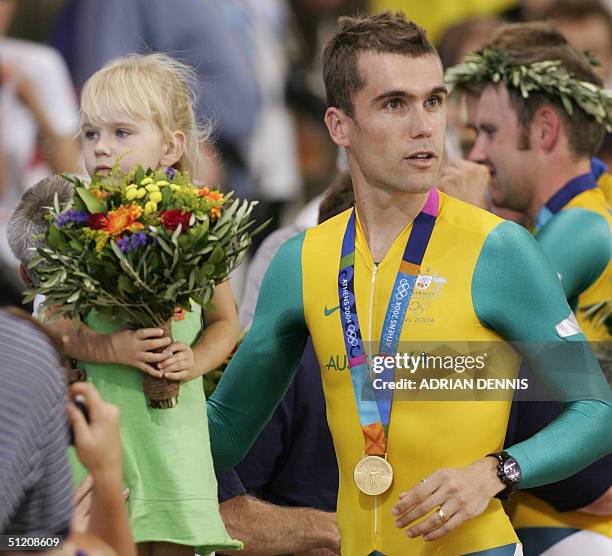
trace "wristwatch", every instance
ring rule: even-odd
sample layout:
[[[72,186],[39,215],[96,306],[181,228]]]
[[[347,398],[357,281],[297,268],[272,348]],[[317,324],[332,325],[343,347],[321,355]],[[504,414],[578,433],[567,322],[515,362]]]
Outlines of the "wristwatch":
[[[486,457],[492,457],[496,458],[498,462],[497,469],[497,476],[506,486],[506,488],[497,494],[495,498],[506,499],[517,489],[522,477],[521,469],[516,459],[505,451],[494,452],[486,455]]]

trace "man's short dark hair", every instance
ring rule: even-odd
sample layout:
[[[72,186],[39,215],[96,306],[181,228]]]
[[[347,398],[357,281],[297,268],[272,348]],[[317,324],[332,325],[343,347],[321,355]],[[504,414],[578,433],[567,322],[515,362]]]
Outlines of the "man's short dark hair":
[[[546,23],[535,22],[531,23],[505,25],[495,34],[491,42],[483,47],[504,51],[514,63],[527,65],[536,62],[548,60],[560,60],[563,66],[578,80],[589,82],[601,87],[603,83],[593,70],[586,58],[573,47],[561,33]],[[605,127],[587,114],[574,102],[574,113],[570,116],[559,100],[547,96],[543,93],[531,92],[527,98],[523,98],[519,90],[508,86],[510,100],[516,111],[521,130],[519,149],[529,149],[529,130],[535,114],[545,104],[552,104],[560,116],[565,127],[571,152],[577,157],[592,157],[600,146],[605,133]]]
[[[408,55],[416,57],[431,54],[437,54],[435,48],[428,39],[425,30],[407,19],[403,13],[386,11],[373,16],[363,17],[340,17],[337,32],[327,44],[323,53],[323,75],[326,91],[328,106],[340,108],[350,117],[354,117],[353,96],[366,84],[358,69],[358,55],[362,52],[391,53]]]

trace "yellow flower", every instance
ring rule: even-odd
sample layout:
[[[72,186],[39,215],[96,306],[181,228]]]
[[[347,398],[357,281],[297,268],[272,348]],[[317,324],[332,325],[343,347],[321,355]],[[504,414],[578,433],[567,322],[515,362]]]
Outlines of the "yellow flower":
[[[157,185],[155,184],[147,184],[145,188],[148,192],[152,192],[159,191],[159,189]]]
[[[96,236],[96,247],[95,249],[99,257],[101,255],[103,250],[107,243],[109,238],[109,234],[105,233],[106,232],[99,231]]]
[[[147,193],[145,189],[143,188],[139,189],[138,188],[137,194],[137,198],[140,199],[144,197],[145,197],[146,193]]]
[[[136,188],[128,188],[126,191],[126,192],[125,196],[128,201],[131,201],[137,198],[137,192]]]
[[[180,186],[175,184],[171,184],[170,187],[172,191],[177,192],[175,191],[180,191],[181,187]]]
[[[157,181],[155,185],[157,185],[159,187],[165,186],[169,185],[169,182],[165,180],[159,180],[161,181]]]
[[[141,186],[144,186],[148,184],[152,184],[153,183],[153,179],[150,177],[145,177],[140,183]]]
[[[157,203],[161,201],[162,200],[162,196],[161,192],[157,191],[155,191],[151,193],[149,197],[150,201]]]
[[[144,210],[145,215],[147,215],[156,211],[157,211],[157,203],[156,203],[152,201],[148,201],[145,205]]]

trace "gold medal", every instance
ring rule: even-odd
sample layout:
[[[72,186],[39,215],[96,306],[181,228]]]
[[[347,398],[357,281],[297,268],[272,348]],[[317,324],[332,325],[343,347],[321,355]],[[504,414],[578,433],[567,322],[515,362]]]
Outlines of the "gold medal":
[[[354,470],[354,480],[358,489],[365,494],[374,496],[386,492],[390,487],[393,481],[393,469],[386,459],[379,456],[366,456],[358,462]]]

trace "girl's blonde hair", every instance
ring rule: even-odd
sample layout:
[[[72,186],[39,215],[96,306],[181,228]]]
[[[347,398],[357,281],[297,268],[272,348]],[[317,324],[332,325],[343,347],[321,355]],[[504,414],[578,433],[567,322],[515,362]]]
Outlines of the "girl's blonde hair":
[[[111,60],[91,77],[85,84],[81,95],[81,126],[88,125],[98,126],[105,123],[105,116],[112,110],[119,110],[136,120],[149,120],[156,124],[165,140],[169,140],[173,132],[182,131],[186,137],[185,151],[175,167],[196,179],[202,169],[203,159],[200,150],[200,143],[207,140],[210,135],[210,129],[204,129],[198,125],[194,109],[196,98],[196,79],[194,69],[165,54],[153,53],[151,54],[134,54]]]

